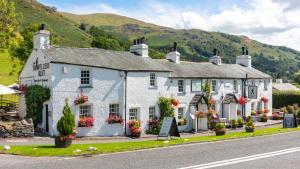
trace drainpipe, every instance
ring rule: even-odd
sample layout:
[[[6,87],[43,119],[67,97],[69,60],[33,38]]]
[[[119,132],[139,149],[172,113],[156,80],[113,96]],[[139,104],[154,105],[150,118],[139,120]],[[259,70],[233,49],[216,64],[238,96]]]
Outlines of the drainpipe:
[[[243,87],[242,86],[243,91],[242,95],[245,99],[246,97],[246,83],[248,79],[248,74],[246,74],[246,78],[244,79],[242,83]],[[246,114],[245,109],[246,108],[245,105],[246,104],[242,105],[242,114],[245,118]]]
[[[124,102],[125,114],[125,118],[124,116],[125,120],[125,137],[127,134],[127,71],[123,71],[125,72],[125,79],[124,77],[125,83],[124,81],[125,85],[124,84],[125,91],[124,98],[125,102],[124,100],[125,104]]]

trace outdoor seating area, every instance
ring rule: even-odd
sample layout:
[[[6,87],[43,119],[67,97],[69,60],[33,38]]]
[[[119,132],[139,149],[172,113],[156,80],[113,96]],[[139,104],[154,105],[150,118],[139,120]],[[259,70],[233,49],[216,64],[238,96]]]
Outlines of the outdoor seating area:
[[[3,86],[5,85],[0,84],[0,121],[14,121],[19,120],[18,113],[18,103],[15,101],[17,96],[20,92],[19,91],[9,87]],[[6,96],[7,98],[5,99],[2,97]],[[6,99],[9,98],[11,99]]]

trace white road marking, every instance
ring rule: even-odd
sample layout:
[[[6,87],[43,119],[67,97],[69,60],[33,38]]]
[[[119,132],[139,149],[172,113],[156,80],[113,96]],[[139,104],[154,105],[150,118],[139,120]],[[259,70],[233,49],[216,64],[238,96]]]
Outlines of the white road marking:
[[[225,160],[215,162],[204,164],[192,166],[180,168],[178,169],[205,169],[210,168],[223,166],[232,164],[241,163],[243,162],[256,160],[280,155],[292,153],[300,151],[300,147],[294,147],[296,148],[292,148],[276,151],[254,155],[237,158]]]

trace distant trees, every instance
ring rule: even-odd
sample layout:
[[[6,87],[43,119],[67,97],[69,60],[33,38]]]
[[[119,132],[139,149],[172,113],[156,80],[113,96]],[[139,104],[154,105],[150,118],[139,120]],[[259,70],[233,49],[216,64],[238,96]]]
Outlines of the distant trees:
[[[86,29],[87,25],[88,24],[83,23],[82,22],[79,26],[80,29],[84,31],[86,31],[87,27]]]
[[[0,48],[9,48],[7,47],[18,45],[18,43],[21,39],[21,37],[18,31],[19,23],[16,16],[15,7],[14,3],[10,0],[0,0]]]

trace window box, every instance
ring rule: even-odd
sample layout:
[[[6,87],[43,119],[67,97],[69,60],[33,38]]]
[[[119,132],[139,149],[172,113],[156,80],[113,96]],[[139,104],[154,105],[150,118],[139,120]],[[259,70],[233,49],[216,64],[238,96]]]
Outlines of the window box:
[[[80,118],[78,123],[78,127],[93,127],[94,122],[94,118],[92,117],[84,117]]]
[[[121,115],[119,115],[115,113],[109,113],[109,116],[106,121],[108,124],[113,124],[117,123],[122,124],[124,123],[124,120]]]

